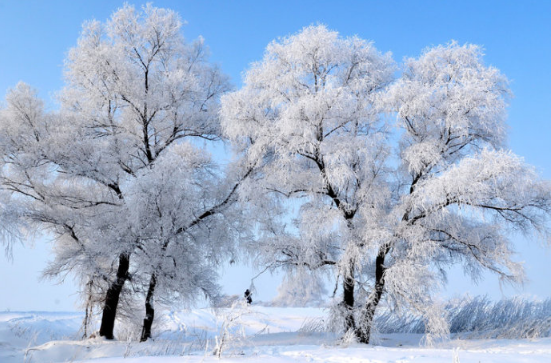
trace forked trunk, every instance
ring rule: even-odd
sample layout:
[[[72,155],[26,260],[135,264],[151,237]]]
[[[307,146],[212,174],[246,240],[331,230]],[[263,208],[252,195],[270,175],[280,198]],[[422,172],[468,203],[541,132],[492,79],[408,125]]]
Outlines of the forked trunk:
[[[112,282],[107,291],[103,311],[101,325],[99,335],[108,339],[114,339],[114,326],[116,317],[116,313],[121,292],[125,282],[128,278],[129,266],[129,254],[123,253],[119,255],[119,264],[115,281]]]
[[[143,325],[140,342],[144,342],[151,338],[151,330],[154,318],[154,308],[153,301],[154,293],[156,285],[156,275],[154,272],[151,277],[149,286],[145,302],[145,317],[143,321]]]

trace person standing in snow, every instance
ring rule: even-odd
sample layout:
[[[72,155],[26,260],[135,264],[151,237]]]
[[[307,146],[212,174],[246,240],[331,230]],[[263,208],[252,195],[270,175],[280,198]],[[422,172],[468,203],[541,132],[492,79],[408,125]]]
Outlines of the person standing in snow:
[[[244,294],[244,296],[246,300],[248,305],[250,305],[252,302],[252,294],[249,289],[247,289]]]

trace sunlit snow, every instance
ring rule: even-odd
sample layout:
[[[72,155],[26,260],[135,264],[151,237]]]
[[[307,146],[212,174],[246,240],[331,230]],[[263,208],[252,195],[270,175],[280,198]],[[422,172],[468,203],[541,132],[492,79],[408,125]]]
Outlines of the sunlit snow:
[[[171,312],[157,328],[161,333],[152,341],[145,343],[121,340],[117,341],[107,341],[100,338],[79,340],[79,326],[84,315],[77,313],[29,312],[0,312],[0,359],[1,363],[42,362],[146,363],[205,362],[256,362],[271,363],[294,362],[327,362],[404,363],[415,362],[438,363],[445,362],[478,363],[549,362],[551,355],[551,338],[524,340],[470,340],[454,339],[428,347],[420,345],[421,335],[413,334],[402,334],[378,335],[374,345],[344,344],[333,334],[311,332],[304,327],[326,316],[328,312],[317,308],[279,308],[254,306],[244,310],[239,322],[246,334],[244,338],[233,341],[220,359],[212,355],[214,337],[220,334],[221,323],[230,310],[195,309],[190,311]]]

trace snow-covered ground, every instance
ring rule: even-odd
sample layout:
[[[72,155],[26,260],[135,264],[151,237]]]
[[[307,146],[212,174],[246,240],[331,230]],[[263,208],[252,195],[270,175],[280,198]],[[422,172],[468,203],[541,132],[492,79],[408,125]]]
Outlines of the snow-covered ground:
[[[420,344],[421,336],[412,334],[378,335],[375,345],[344,344],[332,334],[316,332],[317,322],[326,317],[326,310],[310,308],[279,308],[255,306],[248,309],[197,309],[189,311],[168,313],[156,328],[157,335],[154,341],[140,343],[130,340],[108,341],[98,338],[79,340],[81,334],[79,330],[83,315],[78,313],[24,312],[0,312],[0,363],[33,362],[39,363],[60,362],[128,363],[225,362],[251,362],[274,363],[301,362],[342,362],[403,363],[416,362],[439,363],[445,362],[456,363],[488,363],[551,362],[551,338],[528,340],[471,340],[453,339],[428,348]],[[222,351],[221,359],[212,355],[217,339],[219,342],[225,331],[229,331],[231,339]]]

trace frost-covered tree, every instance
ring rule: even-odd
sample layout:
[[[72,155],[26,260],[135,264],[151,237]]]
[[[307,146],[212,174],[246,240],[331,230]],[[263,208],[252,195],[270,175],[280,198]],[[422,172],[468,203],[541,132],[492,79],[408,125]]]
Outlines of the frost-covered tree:
[[[262,177],[255,185],[267,195],[301,199],[295,225],[297,232],[268,229],[258,248],[263,262],[274,266],[318,268],[334,265],[343,283],[343,311],[346,329],[353,329],[360,342],[369,343],[373,317],[384,294],[395,309],[411,309],[423,315],[429,332],[445,332],[447,328],[431,298],[431,293],[445,277],[445,268],[460,262],[475,280],[484,269],[496,273],[506,281],[522,281],[522,266],[514,262],[508,232],[517,231],[549,238],[548,221],[551,210],[551,188],[548,182],[540,180],[532,168],[504,148],[507,81],[496,69],[484,65],[480,48],[470,45],[460,46],[455,43],[430,49],[418,59],[407,60],[401,79],[391,83],[393,69],[390,57],[379,54],[371,44],[357,38],[344,39],[322,26],[311,26],[294,35],[269,44],[263,62],[255,63],[246,74],[243,89],[224,96],[222,100],[223,127],[241,153],[258,162]],[[384,105],[397,116],[394,128],[384,127]]]
[[[127,280],[133,284],[127,293],[142,292],[146,299],[143,339],[149,338],[154,314],[153,301],[156,292],[160,292],[162,298],[191,302],[200,291],[211,297],[216,291],[214,266],[225,255],[232,254],[232,238],[239,232],[231,210],[237,185],[247,173],[234,173],[225,177],[214,165],[200,140],[219,141],[218,103],[219,95],[228,89],[227,81],[217,68],[209,64],[202,40],[189,45],[180,33],[181,21],[175,12],[146,5],[141,12],[126,4],[104,24],[94,21],[85,24],[77,46],[70,50],[66,63],[66,86],[60,94],[61,111],[48,113],[30,88],[20,83],[8,96],[1,132],[4,162],[2,186],[18,195],[20,205],[25,206],[25,217],[54,235],[56,256],[47,272],[50,276],[75,272],[86,292],[97,296],[87,300],[103,304],[100,335],[112,339],[117,310]]]
[[[396,307],[406,306],[424,315],[429,331],[447,331],[446,325],[431,299],[431,292],[445,277],[446,268],[452,264],[461,263],[466,271],[476,282],[482,271],[489,271],[498,275],[503,281],[515,283],[523,280],[522,266],[513,260],[513,248],[507,232],[519,232],[549,241],[549,218],[551,210],[551,184],[538,177],[533,168],[511,152],[506,150],[504,144],[506,138],[505,109],[509,92],[506,78],[496,69],[483,65],[481,48],[474,45],[461,46],[453,42],[445,46],[439,46],[425,51],[420,58],[406,60],[402,76],[388,91],[390,103],[397,115],[396,124],[399,129],[400,139],[396,152],[397,168],[389,175],[388,184],[392,194],[388,207],[388,213],[371,239],[386,234],[381,240],[375,258],[373,289],[367,300],[362,315],[360,338],[368,341],[373,315],[384,292]]]
[[[384,163],[389,150],[385,142],[385,125],[380,119],[380,92],[392,80],[394,65],[389,54],[383,55],[374,48],[372,44],[355,37],[345,39],[322,26],[310,26],[295,35],[270,43],[262,62],[255,63],[247,73],[241,90],[224,96],[222,100],[223,129],[233,142],[238,153],[243,153],[250,163],[260,167],[262,178],[254,184],[275,197],[284,196],[301,200],[297,222],[299,236],[268,228],[256,249],[262,251],[261,258],[270,264],[281,265],[301,271],[304,267],[315,270],[325,266],[336,266],[343,283],[343,304],[348,329],[355,329],[353,310],[354,302],[355,276],[365,263],[362,251],[366,246],[365,229],[377,216],[388,194],[384,182]]]

